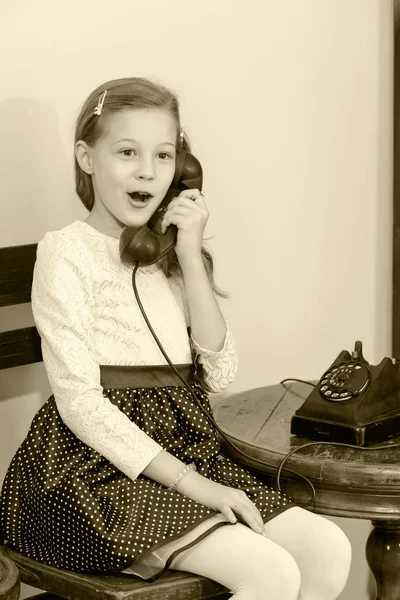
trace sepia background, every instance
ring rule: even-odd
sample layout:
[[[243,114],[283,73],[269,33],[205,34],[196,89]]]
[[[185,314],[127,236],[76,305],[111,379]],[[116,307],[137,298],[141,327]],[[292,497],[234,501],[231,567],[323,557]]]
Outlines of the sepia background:
[[[74,193],[72,167],[74,121],[87,94],[105,80],[128,76],[148,76],[168,85],[180,96],[182,121],[205,172],[204,192],[211,214],[206,233],[216,261],[216,282],[231,295],[220,303],[237,340],[241,366],[236,380],[226,394],[278,382],[285,377],[317,379],[342,349],[352,350],[355,340],[363,340],[365,358],[374,364],[391,353],[393,121],[393,0],[180,0],[58,1],[50,0],[0,0],[0,183],[0,246],[34,243],[48,231],[58,229],[87,214]],[[51,393],[42,363],[0,372],[0,483],[11,457],[25,436],[34,413]],[[354,556],[350,579],[339,600],[371,599],[371,583],[363,550],[370,528],[369,522],[333,518],[351,538]],[[0,330],[33,324],[29,305],[0,310]]]

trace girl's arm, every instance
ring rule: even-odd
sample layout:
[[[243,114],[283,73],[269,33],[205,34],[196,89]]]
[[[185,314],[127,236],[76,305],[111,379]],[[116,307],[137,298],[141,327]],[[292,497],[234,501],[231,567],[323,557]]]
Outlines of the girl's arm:
[[[96,345],[92,333],[96,327],[94,314],[90,307],[93,295],[90,256],[75,237],[63,232],[52,232],[47,234],[38,246],[32,289],[32,309],[36,325],[41,337],[43,360],[58,410],[64,422],[79,439],[105,457],[132,480],[136,479],[143,469],[163,448],[143,431],[103,395],[103,390],[100,380],[100,368],[92,353]]]
[[[199,256],[191,258],[181,258],[180,263],[183,275],[187,302],[190,315],[190,325],[193,338],[201,348],[217,352],[223,348],[227,327],[213,291],[200,253]]]
[[[178,227],[178,237],[175,249],[182,270],[190,318],[190,325],[193,337],[200,346],[212,351],[218,351],[222,349],[227,328],[210,283],[203,263],[201,250],[204,230],[209,214],[202,195],[198,190],[185,190],[169,204],[164,220],[165,227],[172,223]]]
[[[177,492],[194,501],[221,513],[231,524],[236,522],[235,512],[257,533],[263,533],[263,521],[258,509],[248,497],[245,492],[214,482],[194,471],[190,471],[183,476],[176,488]],[[142,474],[168,488],[179,475],[186,465],[171,454],[163,450],[147,465]]]
[[[212,392],[219,392],[227,387],[233,380],[237,370],[238,362],[234,339],[223,317],[203,263],[201,250],[204,230],[209,214],[203,197],[198,190],[186,190],[170,203],[165,215],[163,224],[165,228],[172,223],[178,227],[178,237],[175,250],[182,270],[185,291],[183,303],[186,310],[191,332],[193,354],[199,357],[203,367],[205,388]]]

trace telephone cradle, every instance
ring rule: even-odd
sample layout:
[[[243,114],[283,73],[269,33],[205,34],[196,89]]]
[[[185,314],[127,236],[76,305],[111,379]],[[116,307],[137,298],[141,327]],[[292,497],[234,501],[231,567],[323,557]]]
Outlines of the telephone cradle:
[[[356,341],[354,352],[342,351],[321,378],[303,404],[295,413],[291,421],[291,433],[312,440],[344,443],[361,446],[382,442],[400,435],[400,365],[393,359],[385,357],[378,365],[370,365],[362,356],[362,342]]]

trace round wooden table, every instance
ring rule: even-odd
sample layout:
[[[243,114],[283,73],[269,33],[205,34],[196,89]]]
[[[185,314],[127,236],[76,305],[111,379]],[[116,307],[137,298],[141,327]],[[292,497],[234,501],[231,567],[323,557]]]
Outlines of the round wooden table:
[[[375,579],[377,591],[376,600],[400,600],[400,448],[379,449],[378,445],[371,450],[356,449],[326,444],[317,443],[295,453],[283,466],[306,476],[315,487],[316,495],[313,504],[307,507],[311,511],[325,515],[367,519],[371,520],[373,527],[366,544],[367,560]],[[257,474],[266,483],[276,486],[277,468],[290,451],[311,441],[290,434],[291,417],[302,404],[311,391],[310,386],[298,382],[251,389],[225,398],[214,408],[214,417],[222,432],[241,450],[251,458],[245,458],[221,438],[222,451]],[[283,471],[281,475],[281,488],[296,501],[303,504],[311,498],[311,491],[307,483]],[[399,437],[381,445],[400,443]],[[252,460],[254,458],[274,466],[262,465]]]

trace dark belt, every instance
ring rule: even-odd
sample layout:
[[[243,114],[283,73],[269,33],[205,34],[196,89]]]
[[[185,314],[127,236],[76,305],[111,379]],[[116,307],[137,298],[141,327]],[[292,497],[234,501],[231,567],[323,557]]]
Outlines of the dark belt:
[[[174,386],[183,386],[182,382],[169,365],[150,365],[128,366],[106,365],[100,365],[100,382],[103,388],[123,389],[128,388],[132,389]],[[193,364],[181,364],[179,365],[174,365],[185,381],[192,385],[194,378],[195,368]]]

